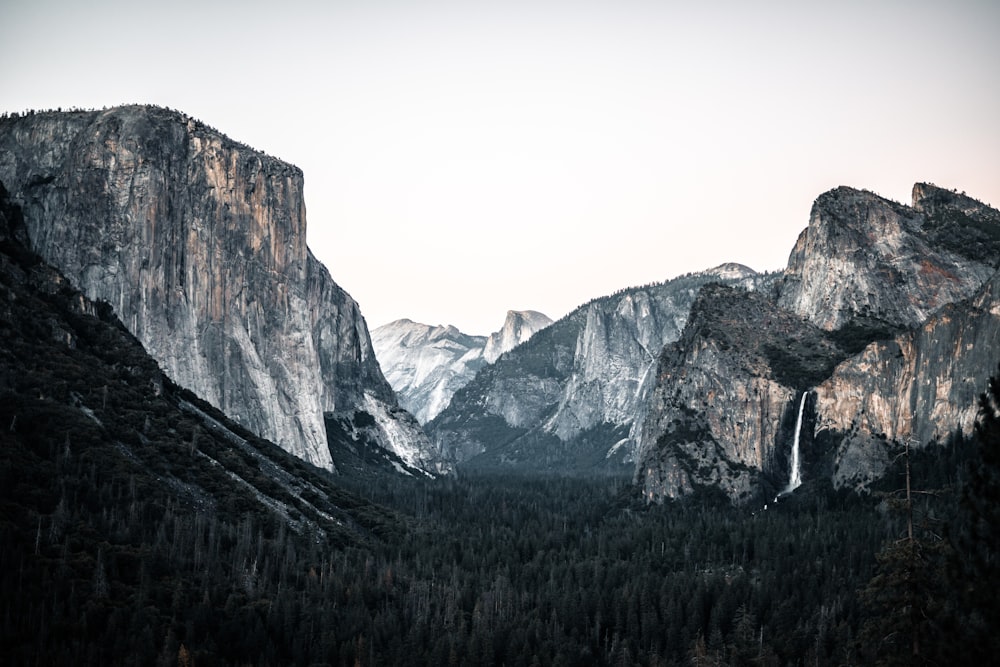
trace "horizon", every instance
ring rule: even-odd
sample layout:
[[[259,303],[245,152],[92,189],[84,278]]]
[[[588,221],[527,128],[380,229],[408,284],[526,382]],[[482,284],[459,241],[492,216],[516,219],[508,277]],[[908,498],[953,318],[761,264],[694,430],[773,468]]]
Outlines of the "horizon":
[[[908,205],[913,184],[926,181],[996,206],[1000,201],[1000,92],[995,69],[1000,53],[990,27],[1000,25],[1000,7],[973,0],[941,7],[899,2],[847,3],[834,9],[775,1],[753,9],[731,1],[696,7],[631,0],[611,6],[558,2],[463,5],[449,2],[317,5],[294,0],[279,8],[223,2],[197,4],[198,28],[178,6],[139,9],[109,0],[85,7],[44,0],[8,10],[8,34],[0,51],[11,67],[0,74],[4,111],[150,104],[180,110],[236,140],[304,170],[308,244],[339,284],[358,301],[370,330],[402,318],[485,336],[501,327],[507,310],[535,310],[557,320],[594,298],[734,262],[761,272],[782,270],[817,196],[843,184]]]

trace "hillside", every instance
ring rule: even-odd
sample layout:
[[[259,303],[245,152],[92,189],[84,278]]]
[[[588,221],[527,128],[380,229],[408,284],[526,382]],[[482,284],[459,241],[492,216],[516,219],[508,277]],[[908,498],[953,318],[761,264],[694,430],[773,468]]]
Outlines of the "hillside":
[[[324,638],[284,619],[307,618],[320,625],[341,622],[328,604],[330,587],[343,575],[337,553],[398,536],[405,526],[397,516],[333,484],[331,476],[249,432],[167,377],[104,303],[90,302],[22,243],[27,236],[20,210],[10,205],[0,185],[0,586],[3,610],[0,634],[5,664],[67,664],[178,663],[182,654],[242,663],[270,656],[275,663],[303,662],[320,651]],[[324,583],[317,586],[315,573],[324,573]]]

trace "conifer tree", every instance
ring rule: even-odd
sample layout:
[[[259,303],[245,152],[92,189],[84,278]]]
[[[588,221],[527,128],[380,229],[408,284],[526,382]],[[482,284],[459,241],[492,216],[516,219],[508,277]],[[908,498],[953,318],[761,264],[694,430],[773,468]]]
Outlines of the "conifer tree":
[[[1000,625],[1000,602],[996,593],[1000,588],[1000,367],[996,375],[990,378],[987,390],[980,396],[978,417],[974,437],[975,451],[969,465],[968,479],[963,489],[961,504],[961,513],[955,532],[959,555],[958,575],[954,586],[960,589],[962,606],[965,611],[961,626],[967,636],[962,646],[967,658],[984,664],[994,661],[1000,653],[1000,639],[995,631]]]

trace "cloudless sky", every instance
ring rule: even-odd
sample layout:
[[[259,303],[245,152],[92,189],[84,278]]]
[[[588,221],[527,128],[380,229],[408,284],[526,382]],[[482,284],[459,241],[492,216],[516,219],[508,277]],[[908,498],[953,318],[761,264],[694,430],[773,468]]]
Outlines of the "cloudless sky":
[[[989,0],[828,2],[474,1],[158,2],[11,0],[0,11],[0,110],[112,106],[125,103],[152,103],[184,111],[248,145],[297,165],[304,170],[309,245],[339,283],[358,300],[371,328],[405,317],[429,324],[454,324],[467,333],[485,334],[500,328],[507,309],[535,309],[556,319],[592,297],[733,261],[761,270],[782,269],[817,195],[840,184],[867,189],[908,204],[913,183],[927,180],[1000,206],[1000,4]]]

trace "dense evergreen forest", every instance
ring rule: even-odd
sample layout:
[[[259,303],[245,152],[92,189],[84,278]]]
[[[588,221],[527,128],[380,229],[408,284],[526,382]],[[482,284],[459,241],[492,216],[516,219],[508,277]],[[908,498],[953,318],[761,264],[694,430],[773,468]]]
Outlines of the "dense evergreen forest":
[[[167,379],[105,305],[90,304],[18,241],[17,213],[0,200],[0,664],[9,665],[750,665],[987,664],[998,654],[1000,509],[1000,378],[984,396],[976,437],[900,452],[891,473],[867,495],[835,490],[814,479],[769,507],[736,508],[708,488],[682,502],[646,506],[627,479],[473,474],[431,480],[383,474],[336,476],[313,468],[245,431]]]

